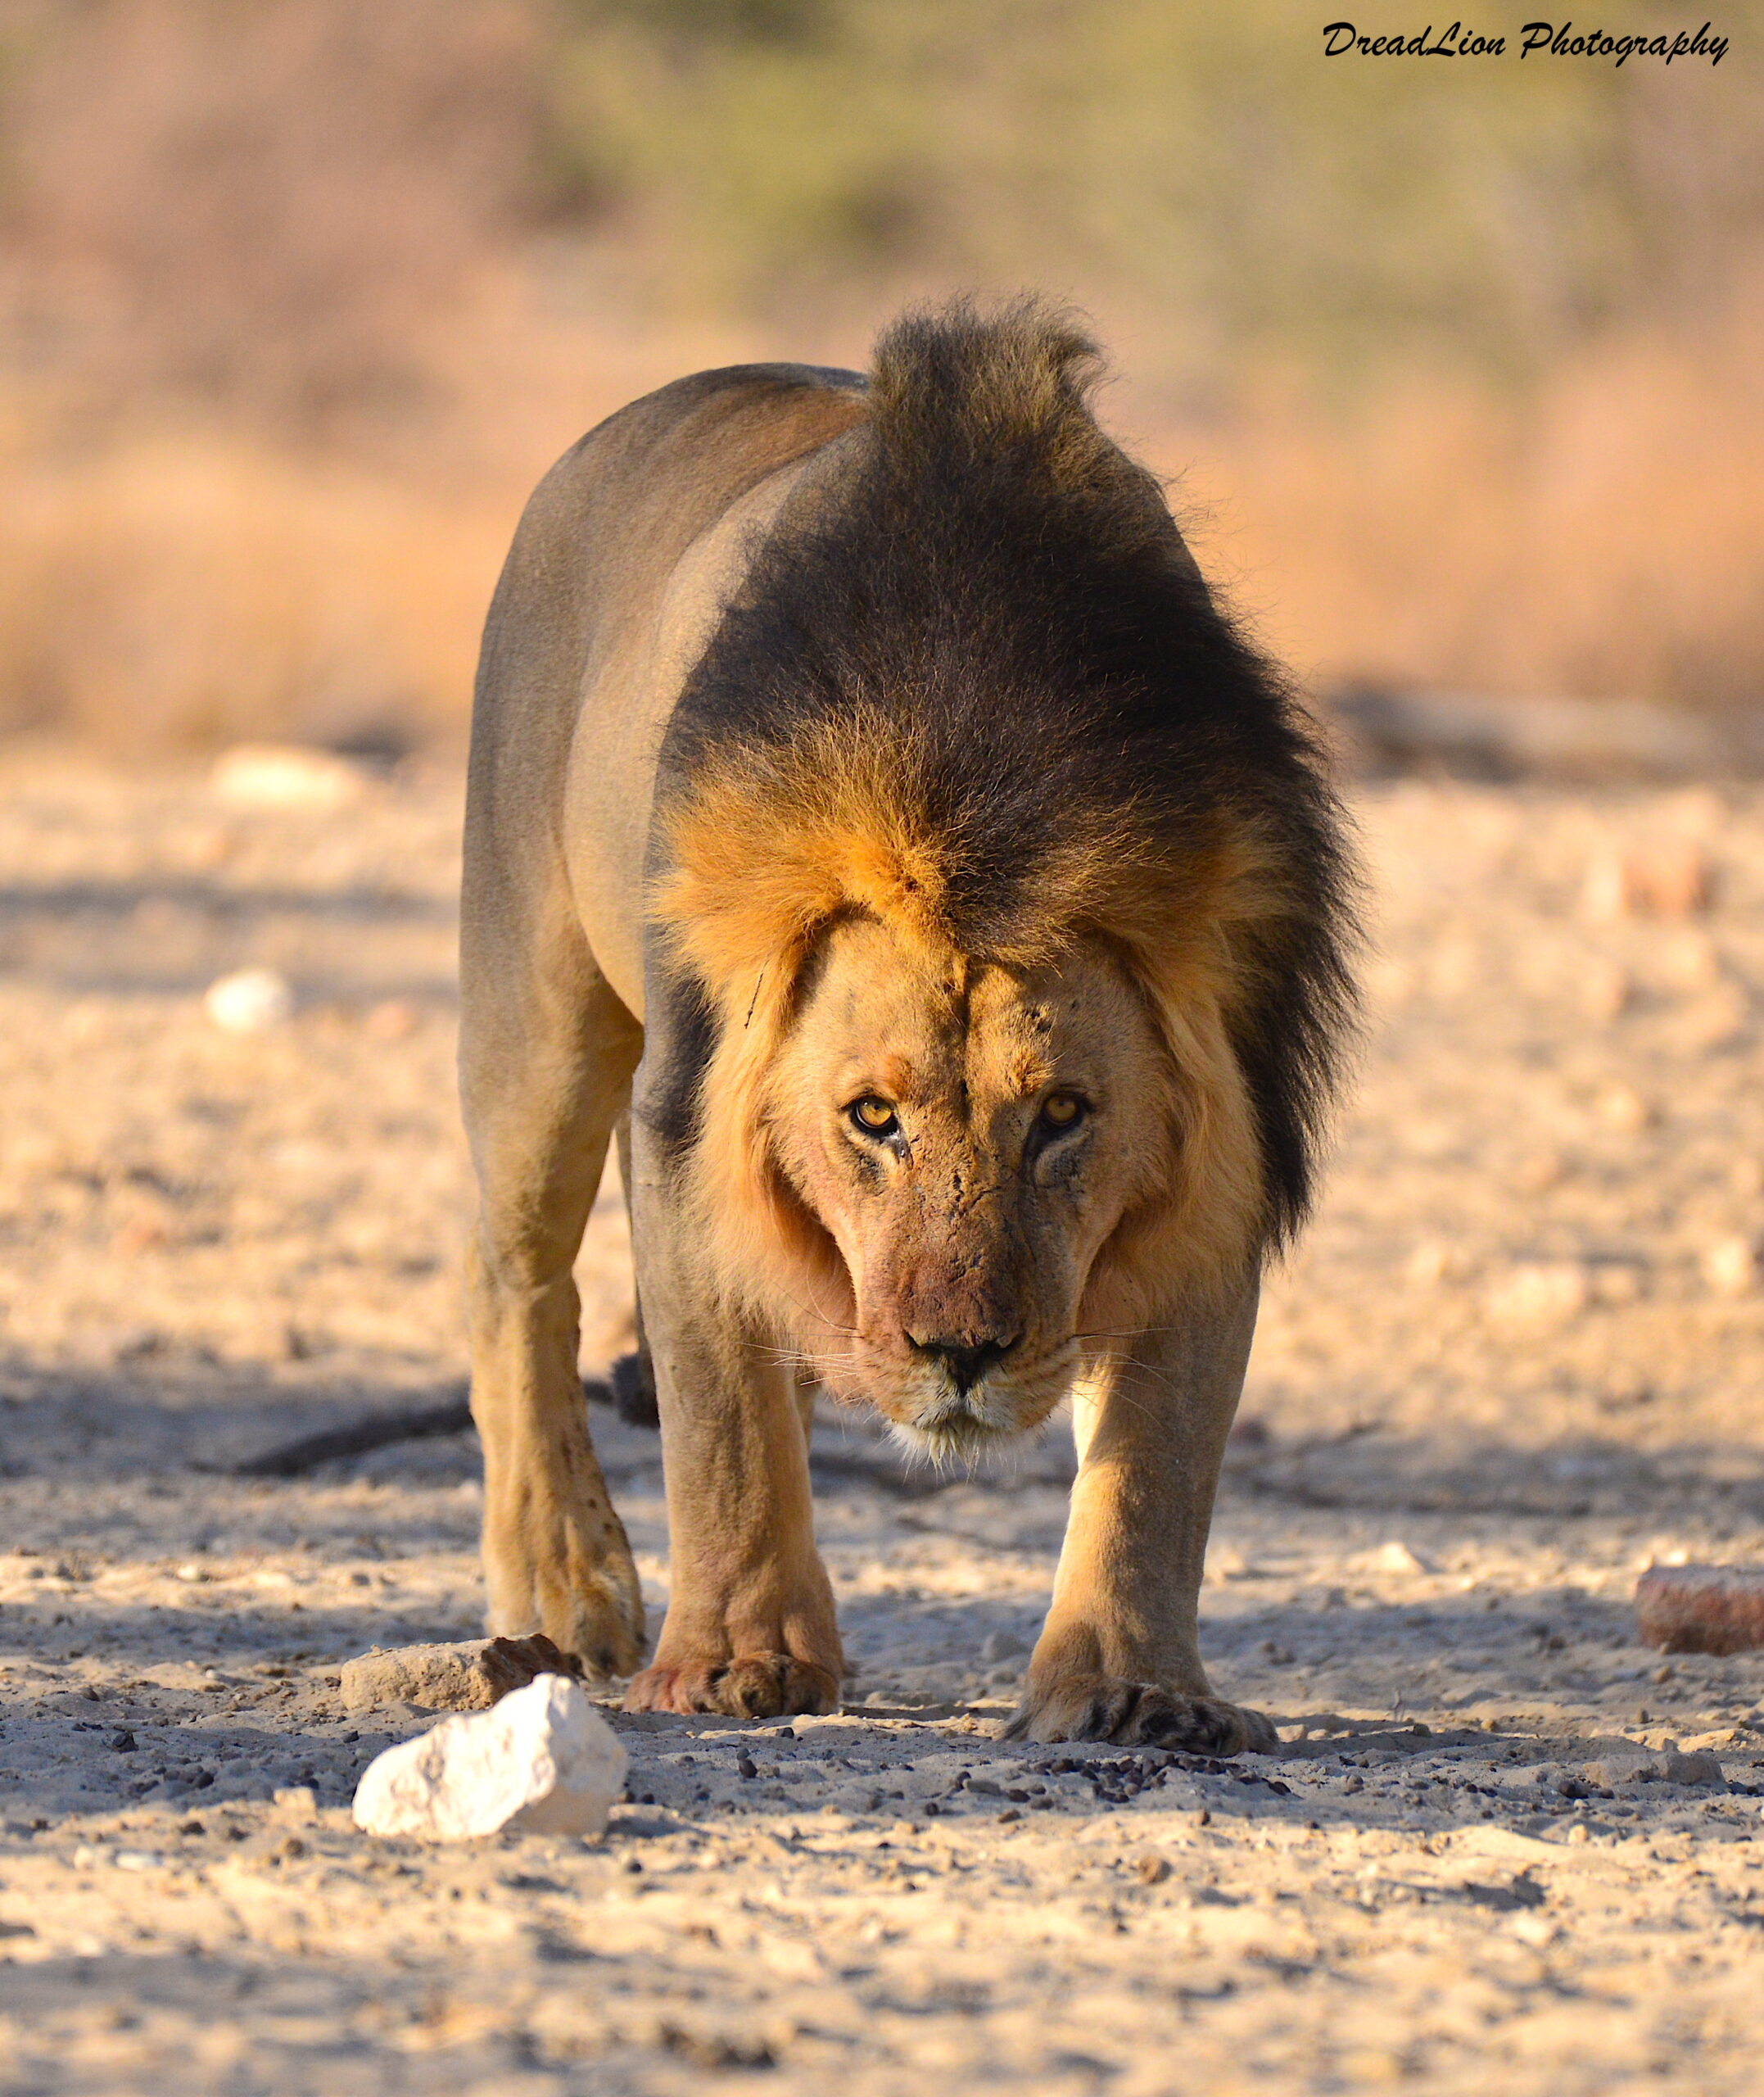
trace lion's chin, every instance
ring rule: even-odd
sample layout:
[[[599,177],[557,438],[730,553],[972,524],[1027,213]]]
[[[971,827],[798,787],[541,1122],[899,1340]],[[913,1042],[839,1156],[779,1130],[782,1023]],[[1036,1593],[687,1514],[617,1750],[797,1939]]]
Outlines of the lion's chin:
[[[1060,1348],[1039,1356],[1028,1376],[990,1376],[966,1391],[959,1391],[939,1375],[856,1354],[821,1364],[821,1386],[837,1403],[879,1413],[904,1453],[940,1465],[970,1465],[1041,1428],[1068,1393],[1077,1365],[1076,1349]]]
[[[907,1452],[940,1465],[970,1463],[1034,1430],[1044,1422],[1057,1402],[1057,1395],[1047,1398],[983,1385],[966,1393],[876,1404],[898,1443]]]

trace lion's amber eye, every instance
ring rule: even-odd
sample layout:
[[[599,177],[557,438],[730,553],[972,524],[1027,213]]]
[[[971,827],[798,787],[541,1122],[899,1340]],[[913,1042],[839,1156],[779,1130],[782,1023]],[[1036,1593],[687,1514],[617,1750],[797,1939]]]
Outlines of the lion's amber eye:
[[[878,1096],[868,1094],[855,1102],[848,1110],[851,1118],[860,1130],[871,1136],[884,1136],[892,1134],[898,1126],[898,1118],[894,1109],[889,1103]]]
[[[1042,1109],[1042,1121],[1046,1126],[1055,1131],[1064,1131],[1074,1126],[1084,1112],[1084,1103],[1077,1095],[1069,1093],[1054,1093],[1046,1100]]]

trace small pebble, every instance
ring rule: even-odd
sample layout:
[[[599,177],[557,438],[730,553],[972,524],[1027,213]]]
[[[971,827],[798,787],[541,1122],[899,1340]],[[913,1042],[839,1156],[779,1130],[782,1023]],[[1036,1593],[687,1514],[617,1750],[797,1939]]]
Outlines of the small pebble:
[[[341,754],[301,745],[241,744],[220,753],[210,773],[210,786],[218,799],[237,805],[265,809],[314,811],[333,810],[353,804],[362,796],[369,780],[364,768]]]
[[[1390,1539],[1380,1547],[1372,1557],[1371,1563],[1374,1569],[1387,1574],[1400,1575],[1413,1575],[1428,1573],[1435,1569],[1432,1564],[1401,1539]]]
[[[1759,1273],[1758,1255],[1750,1238],[1735,1236],[1721,1239],[1706,1249],[1700,1261],[1703,1279],[1712,1293],[1724,1297],[1738,1298],[1752,1294],[1757,1285]]]
[[[1650,1125],[1655,1118],[1655,1109],[1632,1085],[1619,1081],[1606,1086],[1595,1096],[1593,1104],[1595,1116],[1604,1126],[1619,1135],[1636,1135]]]
[[[204,998],[204,1008],[210,1021],[224,1031],[242,1036],[269,1031],[283,1025],[293,1016],[295,994],[286,976],[269,967],[248,967],[222,977],[211,985]]]
[[[1588,915],[1603,922],[1635,916],[1684,919],[1707,911],[1713,898],[1713,873],[1708,854],[1694,841],[1657,839],[1622,850],[1599,854],[1589,866],[1582,898]]]
[[[1489,1290],[1485,1300],[1486,1313],[1496,1325],[1531,1328],[1567,1323],[1585,1310],[1590,1289],[1585,1269],[1575,1261],[1520,1264]]]

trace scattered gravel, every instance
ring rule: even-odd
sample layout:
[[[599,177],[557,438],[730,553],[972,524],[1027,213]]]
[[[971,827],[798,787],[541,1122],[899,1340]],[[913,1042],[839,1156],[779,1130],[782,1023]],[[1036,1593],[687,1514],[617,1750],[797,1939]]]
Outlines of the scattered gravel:
[[[360,1835],[346,1805],[372,1756],[436,1723],[414,1704],[347,1708],[341,1670],[369,1649],[464,1641],[479,1631],[479,1460],[469,1433],[381,1449],[286,1479],[232,1475],[252,1454],[458,1388],[457,1263],[470,1202],[450,1072],[455,779],[368,781],[339,804],[227,799],[199,777],[120,777],[38,753],[0,773],[0,2085],[41,2093],[658,2092],[741,2086],[876,2097],[927,2088],[1162,2097],[1174,2086],[1299,2094],[1391,2086],[1560,2097],[1649,2088],[1748,2097],[1761,2079],[1754,1977],[1764,1909],[1764,1652],[1664,1655],[1639,1642],[1634,1589],[1650,1561],[1764,1565],[1764,1314],[1750,1266],[1764,1184],[1764,829],[1757,805],[1712,795],[1394,786],[1362,798],[1379,915],[1366,1076],[1317,1230],[1269,1297],[1210,1552],[1203,1640],[1220,1690],[1276,1714],[1280,1753],[1240,1761],[999,1740],[1047,1595],[1071,1457],[1060,1433],[993,1476],[909,1472],[862,1421],[822,1420],[815,1444],[820,1528],[856,1669],[843,1714],[772,1725],[608,1713],[631,1764],[604,1841],[527,1834],[440,1850]],[[658,1617],[667,1570],[657,1440],[600,1410],[592,1423]],[[585,1363],[601,1369],[629,1331],[622,1222],[609,1187],[584,1250]],[[246,967],[278,970],[294,994],[282,1025],[230,1035],[204,1017],[206,986]],[[1613,885],[1599,868],[1685,860],[1706,881]]]

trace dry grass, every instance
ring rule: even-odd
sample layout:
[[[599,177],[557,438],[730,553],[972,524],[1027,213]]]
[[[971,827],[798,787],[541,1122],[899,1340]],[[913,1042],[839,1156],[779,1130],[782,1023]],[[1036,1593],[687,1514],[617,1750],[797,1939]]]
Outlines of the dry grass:
[[[1764,383],[1753,354],[1761,298],[1698,336],[1633,333],[1563,364],[1535,394],[1499,396],[1461,379],[1418,379],[1358,410],[1330,410],[1270,382],[1205,428],[1158,420],[1129,383],[1111,405],[1196,514],[1203,559],[1273,645],[1323,686],[1355,679],[1500,693],[1631,697],[1718,709],[1741,707],[1763,689]],[[796,349],[784,330],[736,339],[634,328],[622,337],[537,319],[524,305],[456,390],[450,429],[423,446],[337,452],[205,423],[120,433],[71,457],[15,443],[0,469],[0,727],[45,726],[120,747],[188,747],[248,734],[453,739],[464,730],[478,626],[521,499],[548,459],[618,402],[694,365]]]
[[[1328,682],[1360,679],[1504,694],[1640,698],[1722,711],[1755,703],[1764,687],[1764,370],[1757,356],[1764,287],[1698,329],[1635,329],[1563,361],[1535,391],[1517,397],[1419,376],[1349,416],[1330,416],[1269,388],[1221,440],[1160,448],[1167,462],[1192,459],[1188,491],[1211,510],[1210,559],[1278,645]]]
[[[451,505],[390,477],[202,436],[131,442],[74,464],[39,465],[8,472],[0,536],[0,683],[6,726],[49,727],[115,746],[189,746],[265,732],[345,740],[386,733],[403,739],[456,726],[467,704],[472,655],[508,520],[491,506]]]
[[[618,403],[691,368],[758,355],[852,361],[904,295],[960,284],[1036,283],[1085,301],[1123,354],[1120,425],[1210,513],[1202,552],[1271,641],[1315,677],[1736,708],[1764,687],[1764,379],[1754,351],[1764,310],[1764,174],[1746,43],[1717,73],[1352,71],[1323,65],[1281,0],[1209,0],[1174,20],[1158,0],[1121,0],[1109,33],[1055,0],[0,0],[0,727],[46,726],[122,745],[197,744],[243,734],[447,736],[464,724],[477,625],[521,500],[550,457]]]

